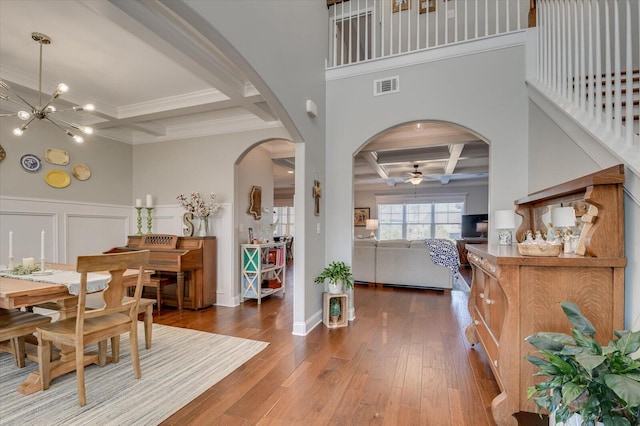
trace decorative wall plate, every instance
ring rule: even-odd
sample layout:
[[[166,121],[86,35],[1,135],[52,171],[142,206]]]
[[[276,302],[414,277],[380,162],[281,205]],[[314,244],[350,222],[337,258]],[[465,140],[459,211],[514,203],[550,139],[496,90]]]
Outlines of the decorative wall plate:
[[[52,170],[46,173],[45,179],[46,183],[55,188],[62,188],[66,187],[70,184],[71,180],[70,176],[65,172],[61,170]]]
[[[40,158],[33,154],[26,154],[21,157],[20,163],[24,169],[30,172],[39,172],[42,168],[42,163]]]
[[[0,162],[2,162],[6,157],[6,152],[2,146],[0,144]]]
[[[81,181],[84,181],[90,178],[91,174],[91,171],[88,166],[82,163],[77,163],[79,164],[74,165],[72,169],[72,172],[75,178]]]
[[[50,148],[46,150],[45,157],[46,161],[52,164],[61,165],[69,165],[69,155],[66,151],[59,149],[54,148]]]

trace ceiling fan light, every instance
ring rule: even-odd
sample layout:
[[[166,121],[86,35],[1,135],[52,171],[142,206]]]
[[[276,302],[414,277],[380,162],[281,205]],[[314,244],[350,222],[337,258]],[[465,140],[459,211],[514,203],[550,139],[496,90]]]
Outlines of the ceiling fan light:
[[[21,120],[25,121],[30,119],[31,117],[31,113],[27,112],[29,111],[22,110],[17,113],[17,117]]]
[[[79,130],[86,134],[93,134],[93,128],[88,126],[79,126]]]
[[[421,177],[413,177],[409,179],[410,183],[414,184],[412,185],[417,185],[421,183],[423,179],[423,177],[419,176]]]
[[[16,136],[22,136],[24,132],[24,129],[22,128],[17,128],[13,129],[13,134]]]
[[[82,136],[76,135],[71,134],[72,137],[75,142],[79,143],[79,144],[84,142],[84,138]]]
[[[55,107],[56,106],[50,105],[46,107],[45,110],[48,113],[56,112],[57,111]]]
[[[91,103],[89,103],[84,105],[83,104],[82,109],[85,111],[95,111],[95,105]]]

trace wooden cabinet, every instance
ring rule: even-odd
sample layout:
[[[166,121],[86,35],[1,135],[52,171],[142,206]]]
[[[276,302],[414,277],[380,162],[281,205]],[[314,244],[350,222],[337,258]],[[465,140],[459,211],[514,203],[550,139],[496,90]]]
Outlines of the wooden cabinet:
[[[467,254],[466,245],[469,244],[482,244],[488,242],[488,238],[477,237],[479,238],[467,238],[456,240],[456,246],[458,250],[461,265],[470,265],[467,258]]]
[[[241,260],[242,264],[241,279],[241,289],[243,301],[247,299],[257,299],[259,305],[262,298],[277,292],[285,293],[286,253],[286,243],[273,243],[271,244],[241,244]]]
[[[603,345],[613,338],[613,330],[623,329],[624,305],[624,248],[622,184],[624,180],[623,168],[618,166],[531,195],[515,202],[516,212],[523,217],[523,223],[516,235],[529,229],[540,229],[535,225],[544,223],[540,215],[554,206],[581,200],[598,215],[585,217],[590,226],[584,228],[585,255],[562,254],[557,257],[535,257],[519,255],[517,246],[481,245],[466,245],[473,274],[469,303],[472,324],[466,330],[467,339],[473,344],[480,344],[485,352],[501,392],[492,403],[492,412],[497,425],[517,425],[516,419],[512,415],[520,411],[537,412],[537,406],[525,396],[527,389],[544,378],[535,376],[535,367],[524,359],[524,355],[535,354],[535,348],[524,341],[525,337],[540,331],[570,333],[571,325],[562,312],[559,302],[568,301],[576,303],[598,331],[596,337]]]

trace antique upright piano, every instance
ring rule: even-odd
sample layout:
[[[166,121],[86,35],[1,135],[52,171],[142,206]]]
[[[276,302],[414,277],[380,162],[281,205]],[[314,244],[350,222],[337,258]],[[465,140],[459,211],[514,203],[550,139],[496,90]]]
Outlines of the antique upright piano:
[[[116,253],[137,250],[149,249],[151,253],[148,268],[154,270],[156,275],[167,277],[175,277],[175,293],[162,294],[166,305],[182,308],[198,309],[211,306],[216,303],[217,278],[216,265],[216,237],[183,237],[167,234],[148,234],[139,236],[129,236],[126,247],[114,247],[105,253]]]

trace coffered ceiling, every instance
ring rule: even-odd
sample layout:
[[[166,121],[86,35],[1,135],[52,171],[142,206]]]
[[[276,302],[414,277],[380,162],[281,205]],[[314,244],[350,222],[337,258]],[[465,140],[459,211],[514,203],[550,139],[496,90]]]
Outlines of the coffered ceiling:
[[[95,113],[59,113],[64,120],[94,127],[96,134],[106,138],[135,145],[282,126],[280,122],[263,97],[239,69],[210,42],[194,33],[188,25],[172,17],[160,2],[85,0],[0,0],[0,76],[17,94],[37,104],[39,44],[31,39],[31,32],[40,32],[49,36],[53,42],[43,48],[42,92],[46,100],[61,81],[71,89],[55,102],[58,109],[91,102],[96,105]],[[404,185],[415,163],[426,178],[421,185],[447,185],[456,181],[486,180],[488,169],[488,146],[463,129],[444,123],[423,122],[400,126],[378,135],[355,158],[354,184],[359,187]],[[274,159],[274,183],[277,188],[293,188],[293,143],[279,141],[264,145]],[[0,107],[2,113],[19,111],[21,105],[2,101]],[[19,127],[22,123],[16,118],[1,118],[0,125],[9,128]],[[50,124],[35,122],[30,126]]]

